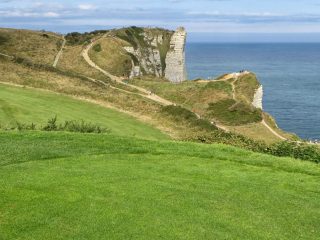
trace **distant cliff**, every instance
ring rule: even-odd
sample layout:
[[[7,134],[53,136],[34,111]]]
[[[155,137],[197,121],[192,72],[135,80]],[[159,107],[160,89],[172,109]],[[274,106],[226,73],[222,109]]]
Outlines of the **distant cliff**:
[[[115,36],[129,43],[131,45],[123,47],[132,59],[132,69],[130,75],[131,78],[143,75],[153,75],[159,77],[164,77],[174,83],[178,83],[187,79],[185,61],[185,54],[186,32],[184,28],[180,27],[175,31],[176,32],[158,28],[143,28],[133,27],[129,28],[117,30],[116,29]]]

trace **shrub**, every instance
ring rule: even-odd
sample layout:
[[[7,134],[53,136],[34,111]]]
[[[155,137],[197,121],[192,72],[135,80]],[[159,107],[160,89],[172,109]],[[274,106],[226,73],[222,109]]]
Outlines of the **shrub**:
[[[300,159],[305,160],[313,161],[317,163],[320,163],[320,148],[317,146],[299,142],[294,142],[284,141],[271,145],[269,153],[270,153],[277,156],[287,156]]]
[[[111,131],[96,124],[86,122],[82,120],[80,121],[65,121],[64,125],[60,126],[60,129],[64,131],[74,132],[87,133],[106,133]]]
[[[57,116],[54,117],[48,120],[47,125],[45,125],[42,129],[42,130],[47,131],[54,131],[58,130],[57,121]]]
[[[83,120],[77,121],[66,121],[62,124],[58,124],[57,117],[57,116],[54,117],[48,120],[46,125],[40,128],[40,130],[45,131],[65,131],[69,132],[90,133],[111,133],[110,129],[105,128],[93,123],[87,122]],[[15,125],[10,127],[6,126],[0,124],[0,129],[3,130],[17,130],[21,131],[26,130],[37,130],[35,123],[27,124],[17,122]]]
[[[2,45],[6,43],[7,41],[8,43],[9,38],[7,36],[1,35],[0,36],[0,45]]]
[[[100,44],[95,44],[97,45],[94,45],[92,49],[96,52],[101,52],[102,50],[102,48]]]
[[[232,99],[227,99],[214,103],[210,103],[208,109],[207,107],[208,112],[208,116],[216,118],[222,122],[229,125],[241,125],[245,124],[258,122],[262,121],[262,113],[260,109],[257,109],[247,104],[242,102],[238,102]]]
[[[214,143],[218,143],[230,145],[242,148],[256,152],[269,154],[280,157],[290,157],[303,160],[311,161],[316,163],[320,163],[320,150],[319,146],[314,145],[310,145],[306,143],[300,142],[294,142],[284,141],[269,145],[264,142],[256,141],[239,134],[229,132],[225,132],[221,130],[213,130],[215,131],[207,132],[195,133],[190,135],[185,139],[188,141],[195,141],[209,144]]]
[[[195,127],[201,130],[216,130],[217,128],[207,120],[199,118],[196,114],[180,106],[168,105],[170,106],[166,106],[162,107],[162,113],[165,114],[171,118],[178,122],[184,122],[189,123],[191,127]]]
[[[64,124],[58,124],[57,121],[57,116],[54,117],[48,120],[47,125],[45,125],[42,129],[42,130],[47,131],[66,131],[71,132],[90,133],[105,133],[110,132],[110,130],[102,127],[96,124],[95,124],[88,122],[83,121],[85,120],[77,121],[65,121]]]
[[[0,129],[3,130],[7,131],[10,130],[16,130],[20,131],[27,130],[36,130],[36,125],[34,123],[28,124],[17,122],[12,126],[8,126],[2,125],[0,123]]]

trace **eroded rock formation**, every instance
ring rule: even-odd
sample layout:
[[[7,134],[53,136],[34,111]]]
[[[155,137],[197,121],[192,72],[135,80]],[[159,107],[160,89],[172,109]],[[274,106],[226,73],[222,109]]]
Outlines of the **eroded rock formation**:
[[[187,79],[185,60],[185,50],[186,38],[187,34],[184,28],[180,27],[176,31],[173,35],[170,42],[170,48],[167,54],[166,59],[165,77],[169,80],[174,83],[179,83]]]
[[[131,78],[147,74],[154,75],[158,77],[164,77],[174,83],[178,83],[187,79],[185,60],[185,54],[186,32],[184,28],[180,27],[175,32],[171,31],[155,29],[144,29],[144,31],[140,33],[137,46],[128,46],[123,48],[137,60],[133,61],[131,74],[130,75]]]

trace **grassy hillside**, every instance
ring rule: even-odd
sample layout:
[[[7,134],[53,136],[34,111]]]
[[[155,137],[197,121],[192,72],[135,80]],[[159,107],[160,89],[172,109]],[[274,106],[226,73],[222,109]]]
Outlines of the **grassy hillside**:
[[[18,123],[34,123],[39,127],[45,125],[48,119],[57,116],[60,122],[76,120],[84,120],[87,122],[91,122],[110,129],[112,134],[124,136],[134,136],[147,139],[169,139],[166,135],[145,123],[140,122],[129,115],[99,106],[94,104],[72,99],[68,97],[60,95],[37,90],[13,87],[0,84],[0,124],[4,126],[13,126]]]
[[[11,55],[15,55],[21,57],[30,59],[37,63],[43,63],[53,65],[54,59],[61,47],[62,41],[62,37],[57,34],[49,32],[41,32],[25,30],[11,29],[0,29],[0,53]]]
[[[97,31],[82,34],[72,33],[65,36],[67,42],[56,69],[52,68],[53,59],[60,48],[61,42],[61,36],[53,33],[3,29],[0,32],[0,48],[6,53],[23,57],[23,62],[16,59],[12,61],[0,55],[0,70],[3,77],[1,81],[45,89],[95,101],[102,105],[110,106],[129,113],[169,133],[177,139],[196,139],[203,138],[199,128],[194,128],[194,124],[186,121],[182,125],[176,116],[170,117],[163,113],[161,104],[140,95],[134,90],[128,86],[111,81],[111,79],[92,67],[83,59],[82,52],[90,41],[96,41],[89,53],[91,58],[100,66],[114,74],[121,76],[127,75],[131,67],[131,56],[124,52],[122,47],[128,45],[137,46],[143,55],[155,48],[159,49],[162,61],[168,49],[170,38],[173,32],[162,29],[155,29],[131,27],[112,31]],[[260,124],[262,117],[261,111],[254,108],[251,104],[254,92],[259,83],[252,73],[237,80],[233,79],[225,80],[230,75],[225,75],[218,81],[190,81],[177,85],[173,85],[164,79],[151,76],[146,76],[141,79],[135,79],[129,82],[142,87],[166,99],[195,113],[202,118],[227,130],[235,132],[257,140],[261,140],[271,143],[280,141],[279,137]],[[291,138],[291,136],[281,132],[271,120],[269,125],[282,135]],[[107,83],[106,85],[93,83],[86,77],[93,78]],[[156,39],[158,46],[153,45]],[[22,48],[14,48],[15,44]],[[51,51],[54,45],[56,50]],[[24,40],[20,42],[21,35]]]
[[[279,158],[253,153],[235,148],[219,145],[205,145],[184,143],[144,141],[132,138],[122,138],[106,135],[26,132],[22,133],[2,132],[0,136],[0,225],[0,239],[247,239],[318,239],[320,232],[318,225],[320,214],[319,190],[320,170],[318,165],[286,158]]]
[[[128,77],[130,74],[132,67],[131,57],[127,53],[123,48],[124,46],[128,46],[128,43],[120,39],[109,37],[105,37],[98,40],[89,53],[90,58],[99,66],[114,75]]]

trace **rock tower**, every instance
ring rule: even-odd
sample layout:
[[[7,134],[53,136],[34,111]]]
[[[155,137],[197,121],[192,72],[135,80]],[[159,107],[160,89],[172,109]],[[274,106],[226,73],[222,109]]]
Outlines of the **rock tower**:
[[[167,54],[166,59],[165,77],[170,81],[174,83],[179,83],[187,79],[185,60],[185,52],[186,38],[187,34],[184,28],[183,27],[179,27],[175,32],[172,37],[170,43],[170,48]]]

